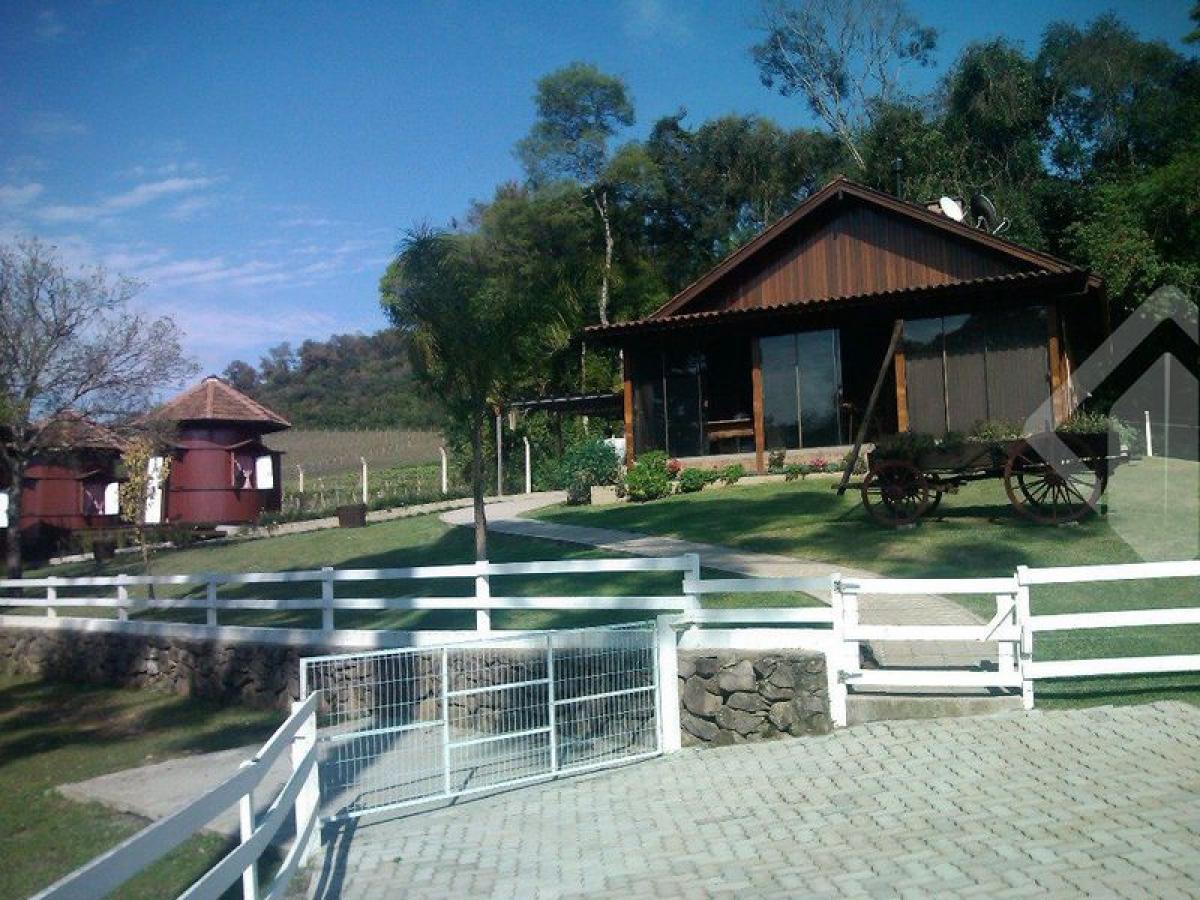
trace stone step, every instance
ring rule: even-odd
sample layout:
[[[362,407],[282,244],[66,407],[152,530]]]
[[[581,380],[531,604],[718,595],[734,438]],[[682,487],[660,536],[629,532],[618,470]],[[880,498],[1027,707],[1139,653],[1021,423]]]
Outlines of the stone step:
[[[1006,713],[1023,709],[1020,692],[1004,693],[990,693],[984,690],[957,690],[951,693],[943,689],[935,691],[920,691],[916,689],[904,689],[904,691],[852,692],[848,695],[847,710],[848,724],[852,726],[877,721],[923,719],[969,716],[982,716]]]

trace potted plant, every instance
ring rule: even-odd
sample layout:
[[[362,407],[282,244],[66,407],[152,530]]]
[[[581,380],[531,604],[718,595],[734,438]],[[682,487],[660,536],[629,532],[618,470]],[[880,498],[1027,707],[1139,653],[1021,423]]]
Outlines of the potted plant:
[[[365,527],[367,506],[361,503],[338,506],[336,512],[340,528],[356,528]]]

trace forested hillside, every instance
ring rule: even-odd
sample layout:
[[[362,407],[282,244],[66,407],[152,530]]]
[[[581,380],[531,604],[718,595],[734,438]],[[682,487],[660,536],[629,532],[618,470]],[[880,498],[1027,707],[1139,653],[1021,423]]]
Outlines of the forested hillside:
[[[426,390],[419,385],[411,366],[407,340],[397,329],[387,329],[371,335],[335,335],[324,341],[307,340],[297,349],[286,342],[270,349],[256,367],[238,359],[228,366],[223,375],[235,386],[289,418],[298,429],[359,429],[426,428],[439,424],[439,410]]]

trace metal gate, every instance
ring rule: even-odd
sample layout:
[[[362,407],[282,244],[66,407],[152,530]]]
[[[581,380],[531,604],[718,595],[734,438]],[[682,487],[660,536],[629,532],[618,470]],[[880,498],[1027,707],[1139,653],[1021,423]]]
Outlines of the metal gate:
[[[661,723],[657,714],[659,681],[654,622],[519,634],[429,648],[399,649],[301,659],[301,696],[321,691],[317,717],[322,818],[334,820],[522,784],[650,757],[662,751]]]

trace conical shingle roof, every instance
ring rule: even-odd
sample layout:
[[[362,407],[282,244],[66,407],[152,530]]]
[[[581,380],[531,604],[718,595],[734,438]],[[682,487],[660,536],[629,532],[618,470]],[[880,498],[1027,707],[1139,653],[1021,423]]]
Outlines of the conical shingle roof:
[[[211,375],[205,378],[197,385],[183,392],[154,411],[152,418],[183,422],[214,421],[248,423],[259,425],[263,431],[275,431],[292,427],[289,421],[246,395],[221,378]]]

